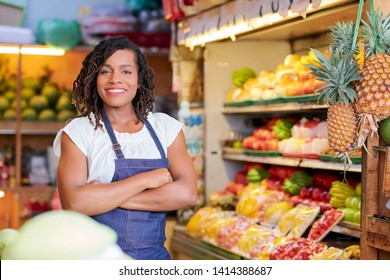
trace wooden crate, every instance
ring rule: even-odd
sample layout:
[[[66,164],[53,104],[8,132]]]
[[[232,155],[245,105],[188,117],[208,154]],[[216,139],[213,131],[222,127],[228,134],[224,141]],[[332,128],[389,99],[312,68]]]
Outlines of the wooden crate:
[[[368,151],[364,151],[363,155],[362,176],[362,189],[361,236],[361,259],[375,260],[378,259],[390,259],[390,209],[388,208],[390,197],[390,147],[385,145],[375,134],[372,134],[367,141],[367,145]]]

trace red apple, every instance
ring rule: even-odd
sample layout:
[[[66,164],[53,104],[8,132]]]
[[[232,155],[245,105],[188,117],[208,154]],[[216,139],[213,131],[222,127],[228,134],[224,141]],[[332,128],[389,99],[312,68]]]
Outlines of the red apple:
[[[314,200],[321,201],[321,196],[324,190],[320,188],[313,188],[312,195],[312,197]]]
[[[309,191],[309,187],[305,186],[300,190],[300,196],[303,198],[311,198],[311,191]]]
[[[253,149],[253,144],[256,140],[257,142],[257,138],[253,136],[250,136],[243,139],[243,148],[248,149]]]
[[[327,203],[328,202],[330,201],[330,195],[328,191],[323,191],[321,194],[321,198],[320,200]]]

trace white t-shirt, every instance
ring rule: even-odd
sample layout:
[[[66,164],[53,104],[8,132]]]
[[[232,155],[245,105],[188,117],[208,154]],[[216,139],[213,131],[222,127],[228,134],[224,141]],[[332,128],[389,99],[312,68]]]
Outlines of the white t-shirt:
[[[57,133],[53,145],[54,153],[59,157],[61,153],[60,139],[63,131],[67,134],[79,149],[86,155],[88,162],[88,181],[97,180],[103,183],[107,183],[111,182],[115,169],[115,163],[116,155],[112,148],[112,143],[106,130],[99,128],[95,130],[87,117],[82,117],[73,120]],[[116,138],[120,145],[125,158],[145,158],[149,159],[158,158],[162,158],[145,124],[142,129],[135,133],[126,133],[114,131]],[[184,128],[183,124],[166,114],[162,113],[149,113],[148,120],[156,133],[167,156],[167,149],[176,138],[180,130]]]

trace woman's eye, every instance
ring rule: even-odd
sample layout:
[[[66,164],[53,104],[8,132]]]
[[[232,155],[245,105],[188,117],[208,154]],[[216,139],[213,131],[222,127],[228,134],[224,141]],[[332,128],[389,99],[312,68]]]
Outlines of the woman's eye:
[[[102,70],[101,69],[100,74],[107,74],[111,71],[107,70]]]
[[[129,70],[124,70],[123,73],[126,74],[130,74],[133,73]]]

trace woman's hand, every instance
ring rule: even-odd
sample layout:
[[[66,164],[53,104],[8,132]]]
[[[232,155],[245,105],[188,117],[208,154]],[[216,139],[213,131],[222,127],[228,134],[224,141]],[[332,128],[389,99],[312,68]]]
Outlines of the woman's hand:
[[[161,186],[165,185],[173,181],[173,179],[168,169],[164,168],[158,168],[160,169],[156,169],[149,171],[144,172],[134,175],[137,176],[145,176],[147,179],[146,185],[145,185],[147,189],[157,188]]]

